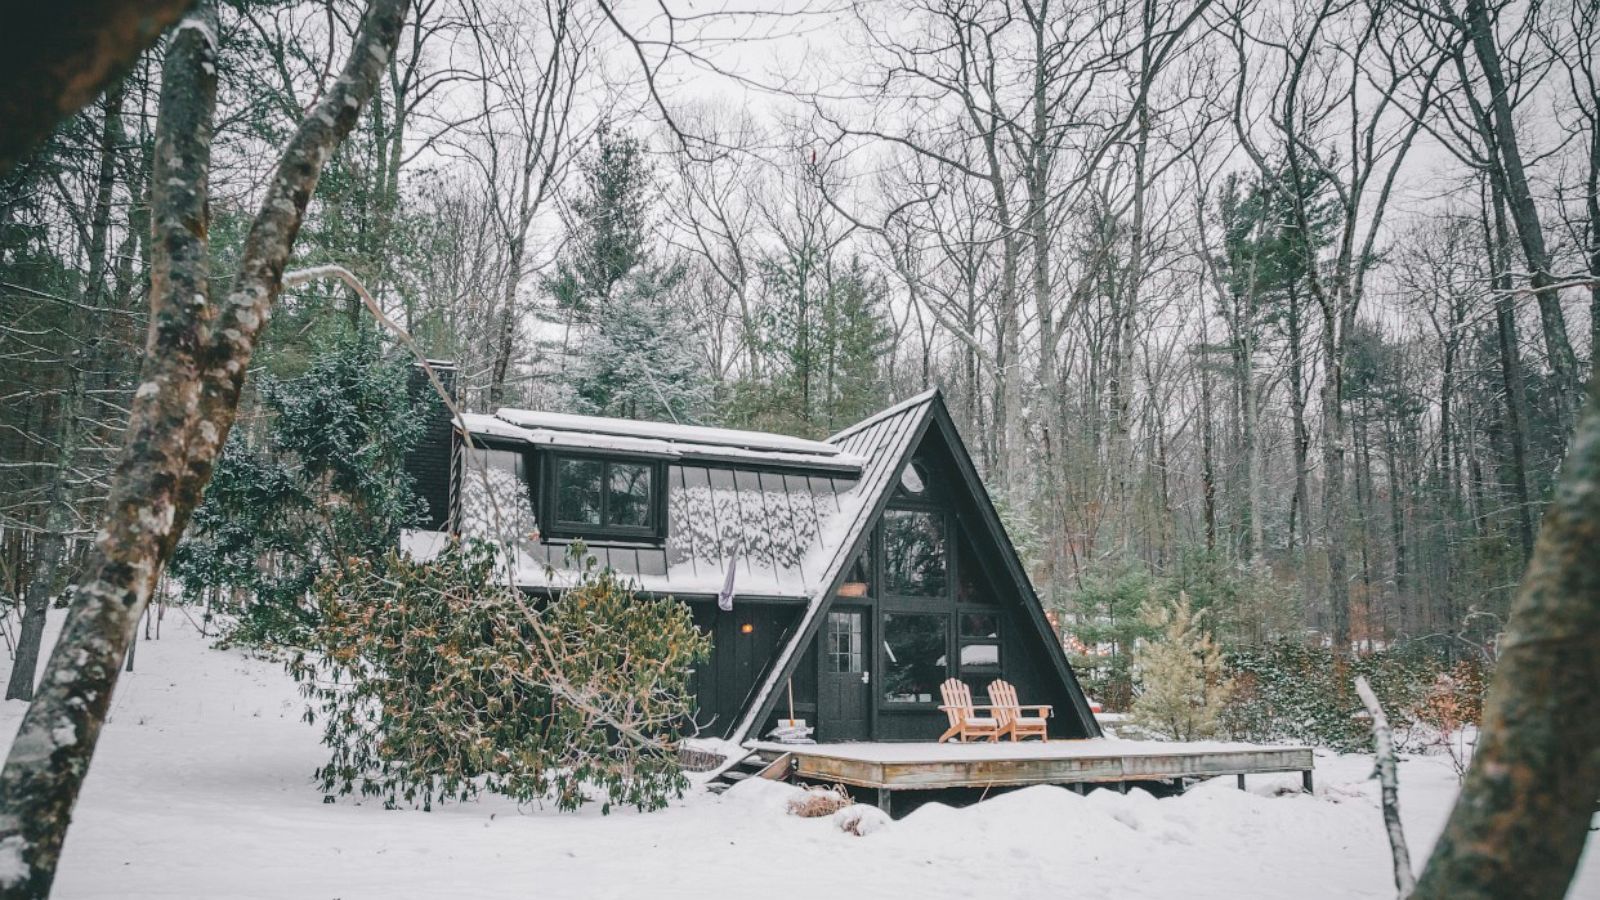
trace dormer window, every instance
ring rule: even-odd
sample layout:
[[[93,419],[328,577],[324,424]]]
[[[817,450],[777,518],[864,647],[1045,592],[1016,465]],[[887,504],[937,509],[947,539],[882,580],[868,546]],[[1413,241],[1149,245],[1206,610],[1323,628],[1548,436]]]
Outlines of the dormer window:
[[[594,541],[612,540],[658,542],[664,538],[664,495],[662,491],[661,463],[655,461],[557,453],[550,457],[547,511],[544,517],[552,537],[579,538]]]

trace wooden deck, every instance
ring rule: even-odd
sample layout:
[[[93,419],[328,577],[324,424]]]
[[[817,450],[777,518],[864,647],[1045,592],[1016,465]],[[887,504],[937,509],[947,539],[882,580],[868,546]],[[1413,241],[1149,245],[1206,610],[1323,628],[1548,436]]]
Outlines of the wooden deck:
[[[756,748],[793,754],[793,775],[807,781],[835,783],[879,790],[880,805],[887,805],[889,791],[1060,785],[1121,784],[1234,775],[1241,780],[1247,774],[1300,772],[1305,791],[1312,790],[1313,753],[1309,747],[1212,743],[1180,743],[1095,739],[1091,740],[1010,743],[859,743],[807,745],[757,744]]]

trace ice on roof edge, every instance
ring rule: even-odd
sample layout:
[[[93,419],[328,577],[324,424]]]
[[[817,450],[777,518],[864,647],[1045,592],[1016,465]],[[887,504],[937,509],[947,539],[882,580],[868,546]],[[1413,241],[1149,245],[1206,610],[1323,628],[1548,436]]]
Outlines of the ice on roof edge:
[[[511,408],[501,408],[493,415],[503,421],[519,427],[631,437],[650,438],[684,443],[808,454],[827,457],[838,455],[838,448],[826,442],[760,432],[724,428],[577,415]]]

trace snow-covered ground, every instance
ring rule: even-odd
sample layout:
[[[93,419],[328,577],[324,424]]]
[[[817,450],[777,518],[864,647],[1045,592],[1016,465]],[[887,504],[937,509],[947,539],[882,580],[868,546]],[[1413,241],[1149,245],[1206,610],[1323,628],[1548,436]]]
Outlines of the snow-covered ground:
[[[1084,797],[1049,786],[1018,791],[960,810],[932,803],[862,838],[842,833],[827,819],[800,820],[783,813],[791,787],[767,782],[745,783],[719,798],[698,791],[660,813],[564,814],[493,799],[431,811],[394,811],[348,799],[326,806],[309,778],[325,757],[316,729],[300,721],[303,705],[279,664],[211,648],[179,614],[169,614],[163,640],[139,643],[135,674],[124,675],[63,856],[56,897],[277,897],[312,898],[475,897],[906,897],[1332,898],[1393,896],[1387,848],[1367,757],[1318,755],[1316,797],[1274,791],[1298,786],[1298,776],[1254,777],[1249,792],[1238,792],[1230,779],[1210,782],[1177,799],[1099,791]],[[1454,774],[1443,758],[1415,758],[1401,766],[1403,816],[1419,866],[1442,826],[1456,790]],[[1600,900],[1600,863],[1590,851],[1570,897]],[[9,745],[24,704],[0,704],[0,731]]]

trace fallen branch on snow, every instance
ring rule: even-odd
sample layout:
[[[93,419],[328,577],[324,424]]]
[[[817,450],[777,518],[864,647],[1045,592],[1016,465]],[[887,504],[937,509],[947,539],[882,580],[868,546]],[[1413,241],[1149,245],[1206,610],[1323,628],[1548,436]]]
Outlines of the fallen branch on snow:
[[[1414,890],[1416,882],[1399,814],[1397,764],[1390,725],[1378,699],[1364,676],[1355,678],[1355,689],[1372,719],[1375,742],[1376,764],[1375,774],[1380,780],[1382,809],[1393,857],[1395,883],[1400,900],[1405,900]]]

